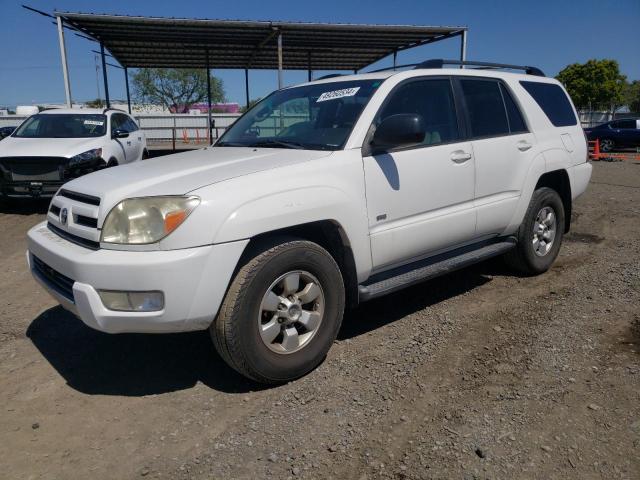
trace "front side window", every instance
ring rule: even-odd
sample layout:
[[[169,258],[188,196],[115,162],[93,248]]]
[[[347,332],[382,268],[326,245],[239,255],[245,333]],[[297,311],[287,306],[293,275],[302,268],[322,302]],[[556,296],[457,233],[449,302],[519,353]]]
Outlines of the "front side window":
[[[635,129],[636,127],[636,121],[634,120],[619,120],[611,123],[611,128],[618,129]]]
[[[469,119],[471,138],[477,138],[506,135],[510,134],[509,124],[501,91],[499,82],[492,80],[461,79],[460,82],[465,101]]]
[[[98,114],[57,114],[37,114],[27,119],[21,126],[17,128],[13,136],[20,138],[84,138],[99,137],[104,135],[106,131],[106,116]]]
[[[235,147],[298,148],[324,150],[337,150],[342,148],[364,108],[383,80],[360,80],[315,84],[289,88],[277,91],[257,104],[227,130],[215,145],[217,147]]]
[[[542,109],[553,125],[557,127],[572,126],[577,124],[577,119],[570,102],[567,96],[559,85],[548,83],[529,81],[521,81],[520,83]]]
[[[426,128],[426,134],[422,144],[426,146],[457,141],[460,137],[452,87],[449,79],[427,79],[423,80],[411,81],[399,86],[390,96],[386,104],[384,104],[376,120],[377,126],[387,117],[398,114],[417,114],[423,117]]]

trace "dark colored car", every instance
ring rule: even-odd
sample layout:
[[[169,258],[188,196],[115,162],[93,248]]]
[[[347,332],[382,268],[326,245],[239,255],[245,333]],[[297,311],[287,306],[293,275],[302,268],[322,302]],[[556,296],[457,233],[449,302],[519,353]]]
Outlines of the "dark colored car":
[[[7,137],[13,133],[13,131],[18,127],[14,126],[8,126],[4,127],[0,127],[0,140],[5,139],[3,138]]]
[[[592,128],[583,129],[590,141],[600,140],[600,150],[604,152],[609,152],[617,148],[636,148],[640,147],[640,119],[620,119],[608,122]]]

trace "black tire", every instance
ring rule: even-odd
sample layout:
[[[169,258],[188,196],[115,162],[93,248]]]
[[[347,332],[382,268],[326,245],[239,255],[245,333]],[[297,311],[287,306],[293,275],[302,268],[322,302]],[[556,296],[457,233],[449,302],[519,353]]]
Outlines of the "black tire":
[[[209,329],[214,345],[223,359],[239,373],[251,379],[262,383],[273,384],[283,383],[303,376],[318,366],[325,357],[336,337],[342,321],[345,303],[345,295],[343,281],[338,265],[327,251],[313,242],[288,237],[254,248],[233,279],[216,318]],[[263,297],[274,281],[288,272],[297,270],[309,272],[317,278],[324,295],[324,311],[320,325],[307,344],[300,349],[291,353],[277,353],[268,348],[260,336],[258,320]]]
[[[144,160],[149,159],[150,157],[149,153],[147,149],[144,149],[142,155],[141,159]]]
[[[523,221],[516,234],[517,242],[516,247],[505,255],[505,261],[509,266],[526,275],[536,275],[547,271],[556,259],[560,249],[563,237],[565,225],[565,213],[562,201],[558,193],[550,188],[544,187],[534,191],[528,208],[525,214]],[[534,226],[538,213],[547,206],[554,210],[555,217],[555,237],[549,251],[542,256],[536,254],[533,244],[534,238]]]
[[[106,168],[109,168],[113,167],[118,166],[118,162],[116,158],[111,158],[107,163]]]

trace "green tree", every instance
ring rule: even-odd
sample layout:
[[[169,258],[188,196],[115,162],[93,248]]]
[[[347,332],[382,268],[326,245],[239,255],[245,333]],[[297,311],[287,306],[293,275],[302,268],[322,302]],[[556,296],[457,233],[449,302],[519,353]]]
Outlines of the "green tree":
[[[191,105],[207,100],[207,79],[205,69],[179,69],[157,68],[141,68],[133,75],[132,82],[135,99],[144,103],[151,103],[162,104],[167,108],[176,107],[180,110],[187,110]],[[225,102],[225,95],[223,81],[211,75],[211,91],[212,103]]]
[[[623,97],[626,81],[626,77],[620,73],[617,61],[608,59],[598,60],[592,59],[583,64],[572,64],[563,69],[556,78],[563,83],[577,108],[590,110],[605,109],[613,111],[623,103]]]
[[[103,100],[98,98],[96,98],[96,99],[85,102],[85,106],[89,108],[104,108],[105,104]]]
[[[624,91],[624,103],[629,107],[630,111],[635,113],[640,112],[640,80],[635,80],[632,82],[627,84]]]

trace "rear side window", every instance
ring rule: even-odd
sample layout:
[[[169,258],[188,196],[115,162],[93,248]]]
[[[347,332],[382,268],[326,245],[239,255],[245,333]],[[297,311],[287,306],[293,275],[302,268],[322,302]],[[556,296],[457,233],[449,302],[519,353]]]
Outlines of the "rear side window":
[[[510,132],[514,134],[527,132],[528,130],[523,118],[521,112],[512,97],[508,89],[501,83],[500,87],[503,97],[509,123]]]
[[[557,127],[572,126],[577,124],[577,120],[568,98],[560,86],[554,84],[526,81],[521,81],[520,83],[542,109],[553,125]]]
[[[508,121],[503,100],[503,96],[500,90],[500,85],[497,81],[489,80],[464,79],[460,81],[465,100],[470,123],[471,135],[473,138],[506,135],[510,133]]]

